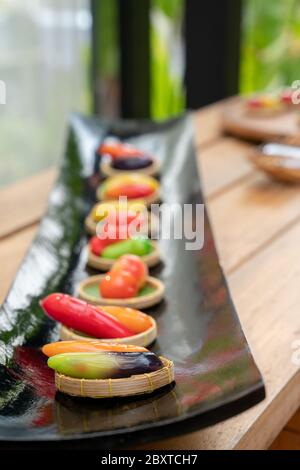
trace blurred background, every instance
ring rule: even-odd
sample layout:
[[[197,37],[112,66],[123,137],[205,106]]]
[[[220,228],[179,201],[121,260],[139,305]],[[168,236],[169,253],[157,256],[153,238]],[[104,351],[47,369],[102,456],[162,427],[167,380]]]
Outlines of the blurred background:
[[[0,186],[6,185],[54,165],[59,159],[63,150],[67,116],[72,111],[99,114],[106,117],[144,118],[163,119],[180,114],[186,109],[195,109],[236,93],[244,94],[262,90],[271,90],[287,85],[300,78],[300,0],[225,0],[219,1],[175,0],[0,0],[0,79],[6,83],[6,105],[0,105],[1,144],[0,161]]]

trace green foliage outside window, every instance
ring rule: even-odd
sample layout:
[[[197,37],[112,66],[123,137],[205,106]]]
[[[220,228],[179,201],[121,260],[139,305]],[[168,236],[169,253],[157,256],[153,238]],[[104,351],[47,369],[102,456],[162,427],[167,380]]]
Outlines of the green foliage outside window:
[[[254,91],[267,90],[271,91],[280,87],[292,84],[294,80],[300,79],[300,0],[244,0],[244,5],[242,21],[242,36],[240,82],[240,93],[250,93]]]
[[[183,84],[184,64],[184,56],[183,43],[181,35],[182,31],[182,19],[184,4],[184,0],[151,0],[150,21],[150,30],[151,52],[150,64],[151,80],[151,117],[155,119],[162,119],[181,113],[185,107],[185,93]]]

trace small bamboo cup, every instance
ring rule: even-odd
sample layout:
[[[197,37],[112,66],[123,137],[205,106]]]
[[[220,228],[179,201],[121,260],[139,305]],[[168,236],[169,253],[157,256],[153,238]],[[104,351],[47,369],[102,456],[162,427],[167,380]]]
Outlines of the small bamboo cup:
[[[79,379],[66,376],[55,372],[55,384],[58,391],[74,396],[96,398],[107,398],[133,396],[152,393],[152,392],[173,382],[174,380],[174,366],[173,362],[161,356],[160,358],[163,364],[162,368],[156,371],[149,373],[132,375],[132,377],[116,379]]]
[[[100,170],[101,174],[107,177],[114,176],[120,174],[125,174],[131,172],[128,170],[121,170],[113,168],[111,160],[107,160],[103,159],[100,164]],[[160,165],[158,161],[155,159],[153,159],[153,163],[147,167],[135,170],[130,170],[132,171],[149,176],[154,176],[158,174],[160,169]]]
[[[85,220],[85,228],[88,234],[92,236],[96,235],[97,226],[98,222],[95,221],[92,216],[92,210],[88,215]],[[158,233],[159,223],[158,217],[154,214],[150,212],[148,212],[148,235],[151,235],[151,231],[153,233]]]
[[[268,155],[264,153],[260,147],[258,150],[249,155],[249,160],[258,168],[277,180],[290,183],[300,183],[300,162],[295,161],[292,157],[286,157],[282,155]]]
[[[157,337],[157,325],[155,320],[153,317],[149,316],[151,320],[152,324],[150,328],[144,332],[140,333],[127,337],[123,338],[119,338],[103,339],[86,336],[63,325],[61,325],[60,334],[60,339],[64,341],[74,340],[79,341],[86,341],[97,340],[103,342],[110,342],[124,344],[129,344],[137,346],[141,346],[146,347],[153,343]]]
[[[88,260],[87,262],[88,266],[101,271],[106,271],[110,269],[116,261],[116,259],[110,259],[95,255],[91,250],[89,246],[87,247],[88,253]],[[157,242],[151,241],[152,249],[151,253],[140,257],[140,258],[148,267],[152,267],[156,265],[160,262],[160,256],[158,247]]]
[[[137,198],[136,201],[144,203],[148,208],[151,204],[158,203],[160,200],[160,192],[159,188],[149,195],[142,198]],[[109,201],[113,199],[109,198],[107,198],[102,194],[101,185],[100,185],[97,190],[96,192],[96,196],[99,201]],[[135,201],[135,199],[130,199],[130,201]]]
[[[116,299],[104,298],[99,296],[98,298],[86,294],[85,289],[86,286],[95,284],[95,283],[99,284],[102,279],[104,278],[105,274],[99,275],[91,276],[86,279],[79,284],[77,292],[79,298],[87,302],[95,305],[112,306],[119,306],[130,307],[138,309],[148,308],[158,303],[163,299],[165,291],[165,287],[163,283],[159,280],[153,277],[148,276],[146,280],[146,284],[149,284],[156,289],[153,293],[147,294],[143,296],[124,299]]]

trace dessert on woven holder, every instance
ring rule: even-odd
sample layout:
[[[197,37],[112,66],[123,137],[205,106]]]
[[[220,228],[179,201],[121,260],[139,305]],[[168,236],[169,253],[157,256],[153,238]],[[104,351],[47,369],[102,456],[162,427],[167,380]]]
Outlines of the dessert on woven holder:
[[[133,254],[140,257],[143,262],[149,267],[156,266],[160,261],[160,255],[158,245],[155,241],[145,239],[140,239],[112,240],[110,244],[107,244],[107,240],[102,240],[95,236],[89,241],[87,248],[88,254],[87,265],[95,269],[102,271],[107,271],[112,267],[116,260],[125,254]]]
[[[138,292],[138,295],[128,298],[107,298],[102,297],[99,288],[99,283],[104,279],[107,274],[99,275],[90,276],[79,284],[77,294],[79,298],[94,305],[117,306],[131,307],[137,309],[142,309],[151,307],[157,304],[163,300],[165,292],[165,285],[158,279],[151,276],[147,276],[144,287]]]
[[[164,284],[159,280],[148,275],[148,268],[144,262],[138,256],[132,255],[124,255],[115,261],[110,271],[103,275],[91,276],[79,283],[77,294],[80,298],[95,305],[112,306],[124,306],[136,308],[145,308],[154,305],[163,299],[165,288]]]
[[[96,192],[97,198],[101,201],[106,201],[117,200],[121,197],[126,197],[131,201],[139,201],[143,203],[147,206],[151,205],[153,203],[159,202],[160,198],[160,185],[158,181],[152,177],[134,172],[124,174],[120,174],[107,178],[99,187]]]
[[[144,168],[135,168],[132,166],[127,165],[127,167],[125,170],[125,162],[122,162],[123,169],[120,164],[119,169],[116,165],[116,161],[114,166],[113,161],[107,160],[102,160],[100,164],[100,170],[101,174],[107,177],[111,177],[127,171],[132,171],[146,175],[150,176],[154,176],[158,174],[160,170],[160,166],[157,160],[152,161],[150,165]]]
[[[160,356],[163,367],[153,372],[133,375],[127,378],[107,379],[81,379],[69,377],[55,372],[55,384],[58,391],[65,393],[69,395],[94,398],[107,398],[132,396],[151,393],[158,389],[174,382],[174,365],[172,361]]]
[[[157,324],[153,317],[135,309],[116,305],[110,306],[99,305],[99,306],[92,305],[82,300],[63,294],[56,293],[50,295],[41,301],[41,305],[47,316],[61,324],[60,331],[60,337],[64,340],[96,341],[109,342],[142,346],[147,346],[153,342],[157,336]]]
[[[154,213],[148,212],[146,205],[141,201],[133,201],[129,200],[125,201],[111,200],[113,201],[101,202],[97,203],[90,211],[85,220],[85,228],[89,235],[103,234],[108,227],[111,232],[113,227],[113,233],[117,241],[120,230],[120,224],[122,235],[126,234],[125,238],[132,238],[133,235],[145,236],[156,235],[158,232],[158,218]],[[134,234],[130,233],[130,225],[132,222],[137,233]],[[107,239],[111,238],[109,233],[105,233]],[[126,233],[126,228],[128,228],[128,233]]]
[[[142,346],[146,347],[153,343],[157,337],[157,325],[155,319],[149,316],[151,322],[151,326],[146,330],[128,337],[117,338],[113,338],[114,343],[126,344],[130,344],[138,346]],[[89,341],[96,338],[90,336],[84,335],[79,332],[67,327],[62,325],[60,329],[60,336],[61,340],[72,340]],[[108,339],[101,339],[101,341],[106,342],[113,341]]]
[[[47,365],[55,371],[55,381],[56,389],[70,395],[95,398],[106,398],[136,395],[150,393],[157,389],[174,382],[174,367],[173,362],[164,357],[160,357],[145,348],[137,346],[113,343],[104,343],[100,341],[61,341],[63,342],[50,343],[43,346],[42,351],[48,358]]]
[[[160,167],[158,160],[151,155],[129,144],[116,141],[106,141],[98,147],[97,154],[101,156],[100,167],[100,172],[105,176],[113,176],[121,173],[125,173],[131,171],[151,176],[158,174]]]

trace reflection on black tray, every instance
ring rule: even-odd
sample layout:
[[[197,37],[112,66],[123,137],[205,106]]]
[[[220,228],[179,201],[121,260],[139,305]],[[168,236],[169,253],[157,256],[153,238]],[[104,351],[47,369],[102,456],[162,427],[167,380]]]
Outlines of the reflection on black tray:
[[[176,385],[167,387],[155,393],[139,397],[114,400],[87,400],[74,398],[55,393],[52,372],[46,365],[46,360],[38,348],[48,341],[58,338],[58,327],[43,314],[37,301],[52,291],[60,291],[73,294],[79,282],[89,274],[86,268],[86,236],[83,229],[83,221],[95,199],[95,190],[99,182],[97,170],[99,162],[94,155],[99,141],[109,134],[124,138],[160,159],[162,192],[164,203],[202,203],[202,197],[199,189],[190,116],[163,124],[145,124],[121,122],[103,125],[99,120],[73,116],[70,127],[68,143],[59,180],[51,194],[47,213],[42,221],[38,235],[25,259],[0,313],[0,400],[0,439],[8,441],[65,441],[71,439],[80,439],[92,447],[97,440],[97,448],[154,439],[197,429],[232,415],[260,401],[265,395],[261,376],[255,364],[238,321],[218,260],[209,223],[206,217],[204,247],[197,251],[185,251],[185,240],[159,240],[160,250],[163,256],[163,263],[151,272],[166,284],[165,301],[148,311],[158,321],[159,335],[152,349],[175,362]]]

